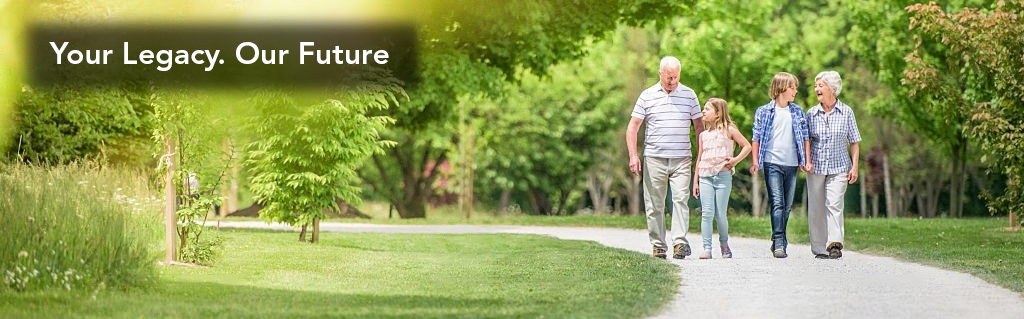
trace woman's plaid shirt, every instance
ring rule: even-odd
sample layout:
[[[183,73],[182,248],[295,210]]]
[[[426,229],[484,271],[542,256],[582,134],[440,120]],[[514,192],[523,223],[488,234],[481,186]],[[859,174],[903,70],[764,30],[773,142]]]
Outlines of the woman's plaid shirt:
[[[852,167],[852,162],[849,152],[849,144],[861,142],[861,138],[854,113],[851,108],[840,101],[837,101],[835,108],[827,117],[823,108],[820,104],[809,109],[806,115],[810,137],[811,157],[814,173],[820,175],[827,175],[848,173]]]

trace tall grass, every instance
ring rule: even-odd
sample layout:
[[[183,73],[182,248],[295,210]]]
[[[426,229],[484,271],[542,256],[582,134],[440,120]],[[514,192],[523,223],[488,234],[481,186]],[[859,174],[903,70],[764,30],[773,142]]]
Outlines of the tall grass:
[[[0,271],[3,284],[0,289],[22,291],[54,289],[95,291],[106,288],[145,287],[156,279],[155,263],[159,234],[158,214],[160,202],[142,174],[103,168],[93,165],[74,165],[51,167],[0,164]]]

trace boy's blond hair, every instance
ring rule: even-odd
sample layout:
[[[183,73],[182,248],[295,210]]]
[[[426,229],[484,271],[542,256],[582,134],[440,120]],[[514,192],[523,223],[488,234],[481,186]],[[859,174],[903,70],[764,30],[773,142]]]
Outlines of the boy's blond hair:
[[[778,72],[773,78],[771,82],[770,91],[770,95],[771,99],[775,99],[790,87],[797,87],[799,84],[797,78],[793,75],[789,73],[785,72]]]
[[[718,116],[718,118],[711,122],[705,124],[706,128],[710,131],[721,129],[727,129],[736,126],[729,115],[727,103],[724,99],[718,98],[710,98],[707,102],[705,108],[713,108]]]

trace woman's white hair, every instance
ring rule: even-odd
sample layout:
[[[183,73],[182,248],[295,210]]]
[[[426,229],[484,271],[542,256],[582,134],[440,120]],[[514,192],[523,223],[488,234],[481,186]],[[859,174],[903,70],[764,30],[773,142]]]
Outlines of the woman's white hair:
[[[680,60],[673,56],[665,56],[665,57],[661,59],[660,65],[659,68],[659,72],[663,71],[667,68],[672,67],[677,68],[681,68],[681,64]]]
[[[838,97],[841,91],[842,87],[842,80],[838,72],[834,71],[822,71],[815,77],[815,81],[821,80],[833,90],[836,97]]]

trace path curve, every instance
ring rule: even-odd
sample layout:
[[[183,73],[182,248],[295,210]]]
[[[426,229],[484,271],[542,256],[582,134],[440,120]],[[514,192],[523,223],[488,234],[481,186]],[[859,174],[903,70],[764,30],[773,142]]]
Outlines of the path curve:
[[[967,274],[881,257],[844,251],[844,257],[838,260],[814,260],[807,245],[789,245],[789,259],[772,259],[766,240],[732,237],[730,242],[735,258],[722,260],[717,250],[711,260],[698,260],[695,255],[682,260],[668,259],[679,266],[682,280],[678,295],[655,318],[928,318],[951,318],[1024,319],[1024,298],[1016,293]],[[507,233],[548,235],[563,239],[594,241],[607,246],[626,249],[648,254],[650,249],[645,230],[568,227],[448,225],[433,226],[321,223],[320,230],[330,232],[428,233]],[[263,222],[222,222],[220,227],[294,229],[285,225],[270,225]],[[699,248],[699,235],[687,237]]]

